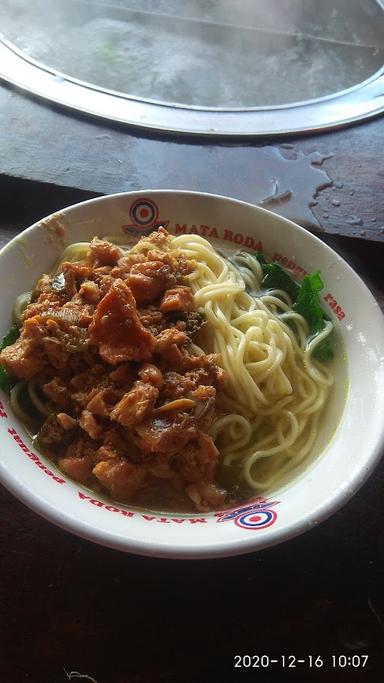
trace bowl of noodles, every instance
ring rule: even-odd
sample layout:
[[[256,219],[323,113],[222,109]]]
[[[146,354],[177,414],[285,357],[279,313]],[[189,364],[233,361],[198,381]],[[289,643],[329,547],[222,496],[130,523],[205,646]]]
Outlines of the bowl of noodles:
[[[313,527],[343,504],[363,483],[382,454],[384,434],[384,323],[377,302],[355,272],[330,248],[301,227],[264,209],[225,197],[185,191],[162,190],[111,195],[68,207],[34,224],[9,243],[0,253],[3,304],[0,314],[0,474],[2,483],[27,505],[51,521],[80,536],[123,551],[158,557],[191,558],[216,557],[252,552],[285,540]]]

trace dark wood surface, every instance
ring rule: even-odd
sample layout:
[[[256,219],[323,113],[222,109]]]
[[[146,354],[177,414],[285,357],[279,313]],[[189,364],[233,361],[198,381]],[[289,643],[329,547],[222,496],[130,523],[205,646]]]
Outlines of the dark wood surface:
[[[384,639],[384,561],[383,506],[384,461],[345,508],[313,530],[280,546],[247,556],[212,561],[180,562],[134,557],[94,545],[57,528],[30,511],[3,489],[0,493],[1,517],[0,608],[1,626],[0,681],[6,683],[57,683],[93,679],[99,683],[180,683],[218,681],[308,681],[377,683],[382,680]],[[0,246],[37,218],[63,206],[105,192],[154,187],[175,187],[213,191],[250,200],[257,194],[254,145],[227,143],[210,145],[140,135],[75,118],[0,88],[0,195],[1,199]],[[363,216],[363,227],[341,221],[342,228],[320,233],[360,273],[384,307],[383,248],[378,229],[372,230],[373,242],[357,232],[384,223],[382,160],[383,119],[318,137],[294,140],[295,147],[307,154],[314,150],[335,155],[325,163],[327,172],[340,186],[331,196],[339,198],[344,216]],[[366,669],[310,669],[299,664],[297,669],[233,670],[234,654],[319,655],[329,664],[332,654],[369,654]],[[321,227],[327,227],[322,217],[330,200],[323,197],[326,190],[319,193],[319,204],[314,208]],[[72,671],[91,678],[70,677]]]
[[[0,175],[42,182],[61,188],[72,188],[98,194],[157,188],[189,189],[227,195],[257,204],[273,193],[274,178],[281,176],[278,192],[292,191],[289,202],[275,203],[271,208],[298,222],[311,223],[313,230],[384,242],[384,169],[383,154],[384,119],[378,119],[343,130],[330,132],[315,136],[297,137],[277,141],[257,141],[214,140],[202,142],[197,138],[178,138],[134,131],[126,127],[109,125],[105,122],[78,116],[23,95],[11,87],[0,87]],[[320,191],[314,200],[311,191],[316,183],[311,162],[317,155],[325,159],[321,168],[334,184]],[[280,154],[290,159],[291,164],[284,164]],[[308,203],[315,201],[316,205],[309,212]]]

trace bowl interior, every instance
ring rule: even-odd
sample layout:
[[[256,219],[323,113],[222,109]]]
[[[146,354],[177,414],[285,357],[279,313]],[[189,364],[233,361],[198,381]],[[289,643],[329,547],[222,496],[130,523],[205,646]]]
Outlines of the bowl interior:
[[[300,273],[320,270],[325,286],[322,304],[332,318],[336,331],[335,384],[322,421],[322,427],[311,457],[295,474],[265,498],[259,497],[230,512],[188,515],[147,511],[111,502],[68,479],[32,447],[24,427],[12,413],[6,395],[0,394],[0,472],[3,483],[28,505],[56,523],[80,535],[113,547],[149,555],[181,557],[217,556],[247,552],[284,540],[317,523],[339,506],[363,483],[379,457],[383,442],[382,412],[384,408],[384,326],[381,311],[367,288],[347,264],[332,250],[308,232],[285,219],[252,205],[218,196],[165,190],[111,195],[67,208],[27,229],[2,250],[0,258],[3,303],[0,313],[0,335],[10,327],[10,312],[16,295],[31,288],[42,272],[49,272],[67,244],[90,240],[94,235],[119,237],[122,243],[133,241],[162,224],[174,234],[197,233],[228,248],[262,249],[267,256]]]

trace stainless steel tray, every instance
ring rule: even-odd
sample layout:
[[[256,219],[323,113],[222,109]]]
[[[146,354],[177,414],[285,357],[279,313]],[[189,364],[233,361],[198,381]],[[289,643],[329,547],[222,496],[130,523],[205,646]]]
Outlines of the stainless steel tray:
[[[140,127],[173,133],[240,136],[278,135],[323,129],[342,125],[381,113],[384,108],[384,8],[379,0],[340,0],[336,3],[331,0],[268,0],[135,0],[125,1],[58,0],[48,5],[37,0],[32,5],[25,0],[4,0],[0,9],[0,78],[42,97],[85,113]]]

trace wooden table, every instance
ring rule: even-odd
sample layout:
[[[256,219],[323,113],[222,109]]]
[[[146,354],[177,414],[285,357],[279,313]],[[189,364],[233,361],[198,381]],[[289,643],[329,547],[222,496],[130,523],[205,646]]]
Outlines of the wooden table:
[[[2,633],[0,680],[9,683],[64,683],[69,680],[94,680],[98,683],[178,683],[217,681],[274,681],[377,682],[382,679],[384,632],[383,566],[384,558],[383,512],[384,466],[382,462],[369,480],[344,508],[313,530],[282,545],[244,557],[212,561],[181,562],[138,558],[100,547],[58,529],[23,506],[3,488],[0,494],[2,508],[0,582]],[[5,243],[28,224],[51,211],[99,193],[155,187],[199,189],[256,201],[263,176],[258,166],[261,143],[224,141],[204,143],[142,134],[75,117],[35,102],[5,87],[0,89],[0,188],[1,192],[0,245]],[[382,148],[384,121],[380,120],[319,136],[292,139],[286,152],[333,154],[322,166],[339,187],[320,192],[313,210],[319,224],[312,228],[352,264],[375,293],[384,309],[383,257],[384,221]],[[369,654],[366,669],[305,667],[234,670],[234,654],[321,656],[329,665],[332,655]],[[72,671],[92,678],[79,679]],[[363,222],[350,222],[353,215]],[[303,209],[309,198],[303,197]]]

